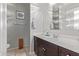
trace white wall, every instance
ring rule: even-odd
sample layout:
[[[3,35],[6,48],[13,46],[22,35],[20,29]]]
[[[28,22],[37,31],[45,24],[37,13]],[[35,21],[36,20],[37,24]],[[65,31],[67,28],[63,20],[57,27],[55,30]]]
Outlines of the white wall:
[[[51,11],[52,7],[51,9],[52,5],[51,7],[48,3],[32,3],[31,6],[31,18],[30,25],[31,23],[30,27],[31,33],[30,32],[31,36],[30,34],[31,38],[30,43],[31,46],[30,46],[33,51],[34,46],[34,42],[33,37],[32,35],[36,33],[40,33],[45,35],[47,32],[50,32],[50,21],[52,21],[52,9]],[[35,29],[32,28],[32,24],[33,26],[34,24]],[[33,24],[32,23],[33,21]]]
[[[3,3],[4,4],[0,3],[0,55],[5,56],[7,52],[7,16],[6,18],[7,14],[7,4]]]

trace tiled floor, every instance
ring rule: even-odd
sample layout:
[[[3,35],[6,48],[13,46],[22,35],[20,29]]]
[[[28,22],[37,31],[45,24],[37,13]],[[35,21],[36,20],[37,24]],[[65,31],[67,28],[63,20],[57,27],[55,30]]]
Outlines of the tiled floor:
[[[29,50],[27,49],[12,49],[7,51],[7,56],[36,56],[33,51],[30,55],[29,52]]]

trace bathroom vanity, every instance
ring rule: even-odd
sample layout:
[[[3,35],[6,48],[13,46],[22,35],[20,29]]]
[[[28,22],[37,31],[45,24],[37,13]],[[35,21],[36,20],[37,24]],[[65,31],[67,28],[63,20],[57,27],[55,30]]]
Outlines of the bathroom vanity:
[[[78,46],[74,47],[75,45],[74,46],[72,41],[72,44],[69,45],[69,42],[67,45],[65,42],[61,41],[60,42],[55,39],[51,38],[53,39],[49,38],[47,38],[40,35],[37,36],[36,34],[34,37],[34,50],[36,55],[39,56],[79,56],[79,51]],[[70,43],[71,43],[71,42],[70,41]],[[77,43],[76,42],[76,44],[77,44]]]
[[[32,34],[34,38],[34,50],[36,55],[41,56],[79,56],[79,16],[78,19],[74,19],[78,17],[76,16],[79,15],[79,4],[65,4],[57,3],[59,4],[55,4],[51,7],[52,9],[52,13],[51,11],[52,15],[52,19],[47,18],[45,14],[44,16],[44,14],[42,11],[43,18],[44,19],[40,19],[37,18],[36,20],[37,22],[33,22],[38,24],[35,24],[36,28],[37,29],[33,29],[36,30],[31,32],[33,32]],[[49,14],[46,15],[49,16]],[[42,17],[38,17],[40,18],[42,18]],[[38,19],[39,20],[38,22],[37,20]],[[43,8],[42,9],[43,11]],[[33,14],[34,16],[34,13]],[[36,34],[37,33],[39,34]],[[43,34],[40,34],[41,33]]]

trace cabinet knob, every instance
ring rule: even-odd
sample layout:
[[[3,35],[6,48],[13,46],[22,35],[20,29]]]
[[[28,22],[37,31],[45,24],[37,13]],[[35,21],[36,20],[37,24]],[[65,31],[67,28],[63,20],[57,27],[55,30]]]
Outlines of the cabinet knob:
[[[45,53],[46,49],[44,48],[42,48]]]

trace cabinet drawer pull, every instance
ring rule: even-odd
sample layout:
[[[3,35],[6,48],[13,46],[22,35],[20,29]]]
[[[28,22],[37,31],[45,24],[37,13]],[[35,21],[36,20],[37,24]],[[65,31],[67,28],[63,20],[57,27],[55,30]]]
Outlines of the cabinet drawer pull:
[[[43,48],[42,47],[43,51],[47,51],[45,50],[47,49]]]

